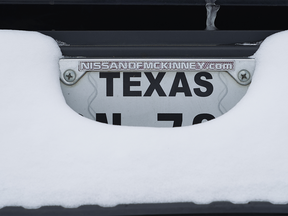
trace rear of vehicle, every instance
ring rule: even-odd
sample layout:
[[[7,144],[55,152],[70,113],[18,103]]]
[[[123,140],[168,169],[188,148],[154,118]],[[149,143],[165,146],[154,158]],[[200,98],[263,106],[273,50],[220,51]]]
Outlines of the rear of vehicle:
[[[77,0],[48,1],[36,0],[18,0],[0,1],[1,6],[0,21],[0,29],[11,29],[37,31],[54,38],[61,49],[63,56],[59,63],[61,89],[68,105],[79,114],[94,121],[117,125],[157,127],[177,127],[203,123],[223,115],[240,101],[253,81],[255,62],[252,56],[265,38],[288,27],[286,20],[288,1],[283,0],[265,1],[238,1],[220,0],[216,1],[192,0],[149,1],[123,0],[118,1],[106,0],[101,1]],[[122,205],[111,208],[104,208],[97,206],[85,206],[74,209],[67,209],[60,207],[44,207],[34,210],[26,210],[19,207],[7,207],[0,210],[0,214],[7,215],[87,215],[93,214],[106,215],[223,215],[232,214],[243,215],[288,214],[287,205],[274,205],[269,203],[259,202],[244,204],[234,204],[227,202],[220,202],[206,205],[198,205],[191,203],[140,204]],[[191,109],[191,104],[196,104],[197,109]]]

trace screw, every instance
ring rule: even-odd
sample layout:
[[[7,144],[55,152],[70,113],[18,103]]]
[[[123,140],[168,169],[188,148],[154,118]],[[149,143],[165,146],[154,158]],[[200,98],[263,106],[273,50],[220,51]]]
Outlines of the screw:
[[[64,79],[68,82],[73,82],[75,80],[76,76],[76,74],[73,70],[69,69],[70,70],[66,70],[63,75]]]
[[[242,82],[248,82],[249,81],[251,77],[250,73],[246,70],[241,70],[238,74],[238,79]]]

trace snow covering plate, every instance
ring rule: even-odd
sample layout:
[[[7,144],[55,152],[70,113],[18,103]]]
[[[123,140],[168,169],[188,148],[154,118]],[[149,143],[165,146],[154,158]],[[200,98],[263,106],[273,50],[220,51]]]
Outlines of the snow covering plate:
[[[59,60],[62,56],[56,42],[51,38],[34,32],[12,31],[0,31],[0,63],[1,67],[0,92],[1,103],[0,114],[0,208],[7,206],[21,206],[25,208],[36,208],[53,205],[75,208],[82,205],[96,205],[110,207],[122,204],[169,203],[192,202],[196,204],[208,204],[212,202],[227,201],[232,203],[243,204],[253,201],[266,201],[275,204],[288,204],[288,138],[287,134],[288,122],[288,75],[287,71],[288,53],[288,31],[281,32],[266,38],[255,55],[256,65],[252,82],[245,96],[229,111],[220,117],[206,123],[178,128],[161,128],[116,126],[94,122],[75,113],[66,103],[59,84]]]

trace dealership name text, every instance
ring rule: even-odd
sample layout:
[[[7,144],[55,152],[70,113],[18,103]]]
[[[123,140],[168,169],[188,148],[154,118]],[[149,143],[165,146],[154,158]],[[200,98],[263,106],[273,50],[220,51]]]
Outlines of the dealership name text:
[[[79,71],[131,71],[135,70],[154,71],[185,71],[193,70],[197,71],[204,70],[220,71],[227,70],[234,70],[234,61],[219,62],[211,61],[79,61]]]

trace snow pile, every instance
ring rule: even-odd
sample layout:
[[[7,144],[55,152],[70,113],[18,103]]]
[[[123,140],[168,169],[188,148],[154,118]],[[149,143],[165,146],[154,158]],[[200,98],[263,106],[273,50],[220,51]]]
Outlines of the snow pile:
[[[29,208],[35,208],[45,205],[62,205],[66,207],[75,207],[86,204],[96,204],[108,206],[124,203],[180,202],[209,203],[213,201],[230,201],[236,203],[245,203],[251,201],[269,201],[275,203],[288,203],[288,137],[287,133],[288,123],[288,75],[286,65],[288,61],[288,32],[278,33],[266,39],[256,54],[257,65],[253,81],[245,97],[230,111],[221,117],[203,124],[179,128],[148,128],[105,125],[81,117],[67,106],[62,95],[59,82],[58,60],[61,54],[57,44],[50,38],[37,33],[16,31],[0,31],[0,101],[0,208],[7,206],[23,206]]]

